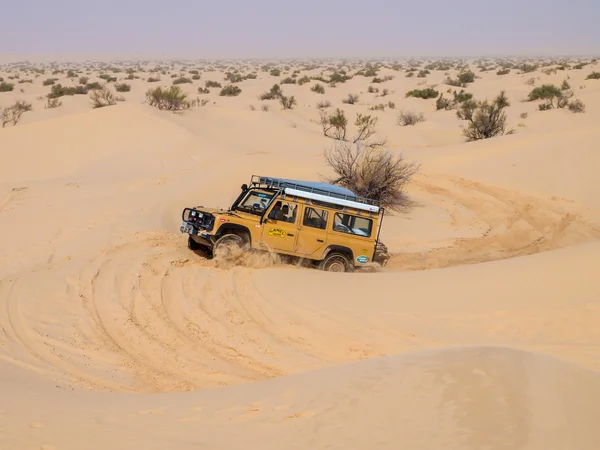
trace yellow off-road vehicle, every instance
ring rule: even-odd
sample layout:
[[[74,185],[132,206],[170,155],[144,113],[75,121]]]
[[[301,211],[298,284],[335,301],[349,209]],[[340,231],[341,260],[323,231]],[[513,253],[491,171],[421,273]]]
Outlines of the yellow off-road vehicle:
[[[379,241],[379,237],[384,210],[378,201],[358,197],[350,190],[325,183],[291,180],[252,175],[250,185],[242,184],[240,194],[228,210],[202,207],[183,208],[180,232],[188,234],[188,247],[192,250],[200,250],[211,256],[227,255],[233,245],[244,251],[251,249],[268,251],[307,261],[325,271],[349,272],[374,262],[382,266],[386,264],[389,258],[387,248]]]

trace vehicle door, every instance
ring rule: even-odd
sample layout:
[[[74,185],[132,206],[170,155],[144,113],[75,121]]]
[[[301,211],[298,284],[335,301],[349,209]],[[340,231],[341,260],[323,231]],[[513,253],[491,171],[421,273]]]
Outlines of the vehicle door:
[[[297,215],[299,205],[295,202],[283,200],[277,200],[269,209],[265,216],[262,229],[262,237],[261,241],[264,247],[276,251],[294,253],[297,240],[297,227],[298,219]]]
[[[299,220],[298,231],[297,254],[307,257],[314,257],[323,251],[327,238],[327,226],[329,218],[329,211],[321,207],[310,205],[302,205],[302,215]]]

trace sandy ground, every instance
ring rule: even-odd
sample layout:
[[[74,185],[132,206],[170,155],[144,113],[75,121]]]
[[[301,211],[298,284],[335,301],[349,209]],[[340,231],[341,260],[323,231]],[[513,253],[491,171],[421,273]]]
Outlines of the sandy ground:
[[[404,98],[408,90],[432,86],[445,93],[444,79],[457,70],[433,70],[424,78],[406,76],[405,68],[381,68],[376,76],[394,78],[379,84],[359,75],[317,94],[310,89],[315,82],[280,86],[298,101],[292,110],[283,110],[277,101],[260,101],[258,96],[297,70],[297,78],[332,74],[325,63],[279,63],[283,75],[273,77],[257,63],[198,64],[134,63],[130,81],[123,62],[103,65],[70,64],[0,67],[0,77],[15,90],[0,93],[0,108],[21,100],[33,104],[18,124],[0,129],[0,388],[0,449],[284,449],[600,449],[600,184],[596,175],[600,164],[600,80],[585,79],[600,63],[553,71],[544,66],[531,73],[496,74],[498,68],[483,72],[469,62],[478,78],[464,89],[479,99],[491,99],[504,89],[511,103],[506,115],[516,134],[465,143],[455,111],[435,111],[435,99]],[[378,116],[377,136],[387,138],[388,148],[423,166],[408,190],[418,206],[408,214],[391,214],[385,218],[382,237],[394,255],[386,268],[374,274],[334,274],[260,260],[225,270],[189,251],[178,227],[184,205],[228,206],[252,174],[316,180],[329,172],[321,153],[334,142],[320,131],[317,103],[326,100],[343,109],[352,123],[357,112]],[[82,75],[103,83],[102,73],[132,86],[114,106],[93,109],[88,95],[63,96],[61,107],[47,109],[48,77],[65,86],[75,86]],[[152,108],[143,102],[148,87],[169,86],[173,78],[197,69],[201,78],[180,86],[194,98],[209,100],[178,115]],[[538,103],[524,101],[532,87],[565,81],[587,108],[581,115],[562,108],[539,112]],[[224,73],[258,74],[237,84],[243,92],[235,97],[197,93],[208,79],[226,85]],[[423,112],[426,120],[414,126],[397,126],[399,110]],[[341,103],[351,92],[360,96],[356,105]],[[354,63],[349,74],[365,67],[365,63]],[[369,109],[392,101],[395,108]],[[159,73],[161,82],[145,81]],[[165,73],[149,71],[160,64]]]

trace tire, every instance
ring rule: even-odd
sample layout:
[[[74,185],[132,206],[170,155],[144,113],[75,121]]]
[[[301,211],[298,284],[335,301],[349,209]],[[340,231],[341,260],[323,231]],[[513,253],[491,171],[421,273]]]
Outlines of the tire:
[[[194,239],[190,236],[188,236],[188,249],[192,250],[193,251],[201,250],[202,249],[202,245],[193,240]]]
[[[218,239],[215,243],[212,251],[213,259],[215,259],[218,265],[228,265],[235,264],[248,249],[248,244],[241,236],[234,234],[226,234]]]
[[[319,263],[318,268],[321,270],[331,272],[349,272],[353,271],[352,265],[347,256],[341,253],[335,252],[326,256],[324,260]]]

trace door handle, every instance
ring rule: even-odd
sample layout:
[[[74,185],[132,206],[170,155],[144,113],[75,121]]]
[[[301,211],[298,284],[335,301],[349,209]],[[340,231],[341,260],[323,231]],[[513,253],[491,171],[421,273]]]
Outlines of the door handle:
[[[324,242],[324,240],[320,239],[316,239],[318,243],[319,242]]]
[[[287,233],[287,236],[293,237],[294,235],[295,234]]]

